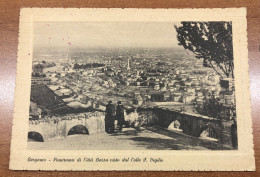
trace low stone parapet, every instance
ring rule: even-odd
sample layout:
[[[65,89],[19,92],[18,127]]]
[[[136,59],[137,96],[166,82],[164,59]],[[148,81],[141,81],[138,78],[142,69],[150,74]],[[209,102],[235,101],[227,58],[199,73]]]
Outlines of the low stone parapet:
[[[199,114],[195,114],[173,110],[165,108],[157,107],[153,108],[143,108],[139,109],[138,114],[140,115],[140,119],[145,120],[143,125],[149,125],[149,126],[153,125],[161,127],[167,129],[170,125],[174,126],[173,123],[178,121],[178,126],[174,127],[173,132],[175,128],[180,132],[196,137],[200,137],[206,139],[217,141],[219,143],[228,148],[232,148],[232,141],[231,128],[232,122],[228,120],[224,121],[216,118],[205,116]]]
[[[82,126],[86,127],[90,135],[96,133],[104,132],[105,130],[105,125],[104,121],[105,115],[103,112],[95,112],[91,113],[68,114],[63,116],[59,116],[45,117],[41,119],[37,120],[30,120],[29,123],[29,128],[28,132],[36,132],[40,134],[43,138],[44,141],[47,141],[51,139],[62,139],[67,137],[68,136],[68,132],[74,127],[78,125],[82,125]]]

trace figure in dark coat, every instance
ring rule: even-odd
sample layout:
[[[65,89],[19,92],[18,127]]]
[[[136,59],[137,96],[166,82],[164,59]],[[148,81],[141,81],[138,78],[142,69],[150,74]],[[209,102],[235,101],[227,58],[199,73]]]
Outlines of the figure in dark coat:
[[[116,111],[116,118],[118,121],[119,132],[120,131],[121,131],[123,126],[125,123],[124,112],[124,108],[122,104],[121,105],[121,101],[116,102],[118,103]]]
[[[105,124],[105,131],[110,134],[114,132],[114,124],[115,108],[113,104],[112,106],[112,101],[109,101],[109,102],[106,106]]]

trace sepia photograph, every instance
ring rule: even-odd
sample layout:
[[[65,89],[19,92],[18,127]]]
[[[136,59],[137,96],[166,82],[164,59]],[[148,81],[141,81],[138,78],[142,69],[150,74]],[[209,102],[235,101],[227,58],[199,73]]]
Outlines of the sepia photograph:
[[[228,21],[220,22],[190,21],[182,21],[173,23],[139,22],[96,23],[76,22],[34,22],[33,27],[33,43],[30,106],[28,138],[28,149],[61,149],[65,150],[74,149],[105,149],[117,149],[194,150],[230,150],[237,149],[237,135],[233,53],[232,34],[232,23]]]
[[[17,74],[13,129],[10,165],[11,169],[72,170],[232,170],[254,170],[254,164],[249,93],[248,63],[247,54],[245,9],[217,9],[213,10],[177,9],[156,9],[40,9],[34,8],[21,11]],[[242,162],[236,166],[229,163],[234,160]],[[205,16],[208,12],[212,13],[211,17]],[[17,164],[24,161],[24,167]],[[201,164],[195,163],[196,159],[200,160]],[[176,11],[184,15],[176,15]],[[194,12],[199,13],[194,18]],[[88,168],[83,163],[88,163]],[[184,165],[189,161],[189,165]]]

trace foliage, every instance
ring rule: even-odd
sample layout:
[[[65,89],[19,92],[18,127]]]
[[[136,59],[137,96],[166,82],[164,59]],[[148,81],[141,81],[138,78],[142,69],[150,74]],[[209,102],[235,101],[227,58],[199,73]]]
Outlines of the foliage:
[[[221,112],[224,108],[222,104],[220,103],[220,99],[216,97],[214,92],[210,92],[212,93],[207,93],[207,95],[204,99],[202,104],[200,104],[196,102],[194,104],[195,109],[199,114],[207,116],[216,118],[220,118],[220,114]]]
[[[226,77],[230,77],[234,78],[233,70],[234,70],[233,56],[232,33],[232,26],[231,22],[181,22],[182,26],[175,26],[177,33],[177,38],[179,42],[179,45],[181,45],[185,48],[193,52],[198,59],[203,59],[203,65],[206,67],[210,67],[214,69],[221,77],[221,78]]]

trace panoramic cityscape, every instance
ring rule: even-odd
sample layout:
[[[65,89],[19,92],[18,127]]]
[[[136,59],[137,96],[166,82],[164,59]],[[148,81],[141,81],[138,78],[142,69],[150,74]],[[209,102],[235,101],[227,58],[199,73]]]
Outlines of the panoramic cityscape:
[[[223,77],[220,73],[223,65],[213,64],[204,58],[198,59],[197,48],[195,52],[186,47],[181,46],[177,27],[180,23],[152,24],[139,23],[131,24],[83,24],[84,27],[93,28],[84,33],[81,26],[81,36],[76,30],[72,32],[73,24],[65,24],[61,23],[53,24],[40,23],[35,25],[35,33],[31,83],[31,93],[29,115],[28,149],[137,149],[208,150],[237,149],[234,77]],[[114,112],[118,113],[118,105],[122,105],[123,122],[120,129],[120,118],[114,115],[112,133],[107,131],[108,104],[113,105]],[[42,26],[46,28],[53,26],[53,30],[57,28],[68,27],[53,38],[51,31],[39,33]],[[84,35],[92,35],[84,45]],[[229,73],[233,72],[232,65],[229,65]],[[80,36],[73,39],[69,35]],[[68,34],[64,37],[66,29]],[[57,43],[57,37],[61,42]],[[107,37],[108,32],[111,36]]]

